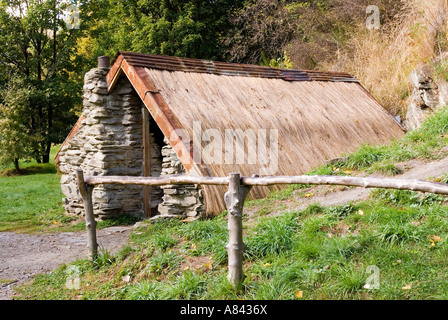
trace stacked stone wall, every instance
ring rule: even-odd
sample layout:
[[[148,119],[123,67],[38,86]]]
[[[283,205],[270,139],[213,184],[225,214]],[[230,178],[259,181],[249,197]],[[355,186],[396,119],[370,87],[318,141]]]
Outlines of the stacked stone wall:
[[[61,182],[62,191],[65,195],[64,204],[66,211],[70,214],[79,215],[84,208],[76,184],[75,172],[78,167],[84,170],[85,175],[119,175],[140,176],[142,172],[142,126],[141,100],[136,94],[128,80],[124,78],[120,79],[115,90],[109,94],[107,89],[106,76],[108,69],[93,69],[85,75],[85,80],[83,90],[83,110],[84,118],[78,131],[61,151],[59,169],[62,173]],[[94,213],[101,218],[115,216],[124,213],[140,215],[142,211],[142,186],[135,186],[104,185],[95,188],[93,193]]]
[[[198,217],[204,210],[204,205],[203,192],[199,185],[168,185],[160,186],[164,193],[162,201],[163,201],[159,206],[159,212],[162,216],[179,215],[187,217]],[[165,144],[162,148],[161,152],[163,159],[161,175],[178,175],[187,174],[185,169],[173,149],[168,143],[167,139],[164,139]]]

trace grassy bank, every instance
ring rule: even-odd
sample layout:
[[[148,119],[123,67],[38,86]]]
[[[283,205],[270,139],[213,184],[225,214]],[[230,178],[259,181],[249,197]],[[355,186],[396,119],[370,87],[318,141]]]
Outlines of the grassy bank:
[[[58,174],[54,161],[54,157],[61,146],[57,145],[52,147],[50,161],[48,164],[39,164],[34,161],[28,162],[21,162],[20,166],[22,173],[16,173],[13,165],[4,167],[0,167],[0,232],[6,231],[15,232],[57,232],[78,231],[85,230],[85,224],[84,219],[66,215],[62,205],[63,194],[60,185],[60,174]],[[102,228],[110,226],[132,224],[139,220],[134,217],[124,217],[100,221],[97,228]]]
[[[448,211],[442,199],[436,197],[423,200],[411,193],[401,191],[396,193],[378,192],[371,200],[356,204],[325,208],[315,204],[302,211],[284,213],[276,217],[259,218],[256,224],[245,225],[245,241],[247,245],[244,268],[246,277],[242,288],[234,289],[227,282],[226,252],[227,222],[224,215],[210,221],[198,221],[193,223],[161,222],[141,226],[132,236],[130,244],[114,257],[104,252],[95,264],[83,259],[75,263],[81,276],[80,289],[66,289],[67,265],[50,274],[38,276],[33,284],[19,289],[24,299],[447,299],[448,285],[448,241]],[[367,280],[372,274],[370,265],[377,269],[379,277],[374,283]],[[366,283],[379,284],[377,289],[367,289]]]
[[[227,281],[227,255],[224,247],[228,237],[226,213],[212,220],[190,222],[178,221],[162,221],[152,224],[145,222],[132,234],[129,244],[116,255],[103,252],[95,262],[80,260],[70,265],[64,265],[50,274],[37,276],[34,283],[20,287],[21,299],[280,299],[448,299],[448,214],[446,197],[405,191],[375,189],[368,200],[325,208],[316,202],[301,210],[283,210],[282,202],[287,201],[293,192],[300,192],[300,186],[292,186],[282,191],[272,194],[269,199],[248,202],[244,208],[253,215],[244,215],[244,240],[247,245],[244,268],[246,276],[242,287],[233,289]],[[446,137],[448,130],[448,111],[444,110],[433,116],[422,128],[387,146],[372,147],[364,146],[334,166],[323,166],[311,172],[325,174],[348,174],[356,170],[359,174],[374,172],[384,165],[395,167],[396,162],[414,158],[436,159],[445,155]],[[68,275],[75,266],[80,278],[80,289],[68,289],[65,285]],[[446,175],[435,179],[446,183]],[[266,214],[278,211],[282,213],[272,216]]]

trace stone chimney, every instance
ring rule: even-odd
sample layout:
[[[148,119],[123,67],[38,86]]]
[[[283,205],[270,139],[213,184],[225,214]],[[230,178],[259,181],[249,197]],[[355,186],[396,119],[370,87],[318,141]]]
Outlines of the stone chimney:
[[[141,109],[142,103],[129,81],[125,78],[120,79],[113,91],[109,93],[107,87],[106,76],[110,67],[109,57],[103,56],[98,58],[98,67],[87,72],[84,79],[83,94],[83,119],[79,130],[63,148],[60,154],[61,187],[65,196],[64,207],[69,214],[78,215],[83,213],[83,204],[76,185],[75,170],[81,167],[86,175],[119,175],[140,176],[142,172],[142,120]],[[95,187],[93,194],[94,212],[101,219],[126,213],[127,214],[142,215],[142,186],[123,186],[107,185],[102,187]]]

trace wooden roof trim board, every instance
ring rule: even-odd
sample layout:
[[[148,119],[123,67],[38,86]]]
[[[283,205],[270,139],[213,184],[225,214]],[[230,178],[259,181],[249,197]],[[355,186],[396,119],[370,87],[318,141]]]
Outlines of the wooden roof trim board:
[[[112,91],[111,90],[115,85],[118,79],[122,73],[122,70],[121,65],[123,61],[123,56],[121,55],[117,57],[117,58],[110,69],[106,77],[107,82],[108,86],[108,91]]]
[[[81,114],[74,126],[72,128],[68,135],[61,146],[61,147],[56,156],[55,157],[55,163],[57,164],[59,163],[60,151],[62,148],[62,146],[66,145],[68,142],[74,135],[79,129],[81,125],[81,123],[85,118],[84,114]]]

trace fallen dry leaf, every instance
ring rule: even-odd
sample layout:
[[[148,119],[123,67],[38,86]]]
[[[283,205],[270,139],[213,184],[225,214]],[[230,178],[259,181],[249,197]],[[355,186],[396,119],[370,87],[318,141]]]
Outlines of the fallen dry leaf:
[[[438,242],[442,240],[442,238],[436,235],[430,235],[428,238],[433,241],[436,242]]]
[[[304,197],[307,197],[305,198],[313,196],[313,193],[307,193],[307,195],[306,193]]]
[[[442,240],[442,238],[436,235],[432,235],[428,236],[429,241],[431,242],[430,247],[434,247],[436,244],[436,242],[438,242]]]
[[[402,286],[402,290],[410,290],[412,288],[412,284],[406,284],[403,288]]]

